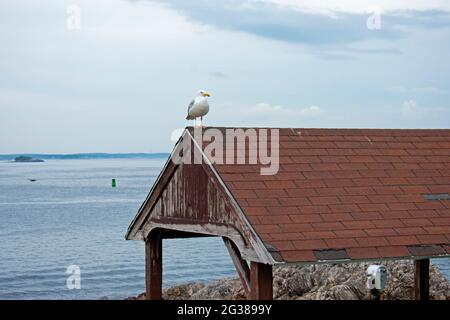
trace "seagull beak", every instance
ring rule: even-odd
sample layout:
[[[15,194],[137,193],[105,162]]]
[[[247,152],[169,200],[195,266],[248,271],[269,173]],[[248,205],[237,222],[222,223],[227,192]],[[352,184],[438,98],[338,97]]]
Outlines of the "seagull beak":
[[[210,97],[210,94],[206,92],[205,93],[204,91],[203,96]]]

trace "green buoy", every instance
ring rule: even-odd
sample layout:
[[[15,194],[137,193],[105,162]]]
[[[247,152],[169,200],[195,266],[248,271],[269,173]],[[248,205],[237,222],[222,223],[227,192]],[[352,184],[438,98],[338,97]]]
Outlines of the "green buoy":
[[[116,179],[112,179],[112,187],[115,188],[116,186]]]

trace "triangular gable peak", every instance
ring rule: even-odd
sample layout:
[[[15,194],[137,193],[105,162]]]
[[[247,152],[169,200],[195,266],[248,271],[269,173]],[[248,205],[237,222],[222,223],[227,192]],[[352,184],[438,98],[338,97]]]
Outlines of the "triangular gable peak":
[[[233,241],[243,258],[247,260],[271,264],[275,263],[273,256],[277,256],[276,252],[269,252],[262,242],[211,163],[204,157],[203,152],[194,153],[200,150],[189,130],[186,130],[174,148],[172,153],[137,215],[130,226],[126,235],[126,239],[144,239],[155,230],[165,230],[166,237],[213,236],[219,236],[227,238]],[[190,163],[178,163],[173,159],[183,154],[182,147],[191,146],[192,157],[202,157],[203,161],[195,160]]]

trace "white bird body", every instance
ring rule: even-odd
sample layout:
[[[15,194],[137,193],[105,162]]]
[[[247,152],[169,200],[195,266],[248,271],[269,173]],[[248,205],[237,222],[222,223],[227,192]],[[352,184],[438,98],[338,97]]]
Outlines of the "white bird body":
[[[209,111],[209,104],[206,98],[210,96],[206,91],[200,90],[199,94],[196,96],[194,100],[192,100],[188,107],[187,117],[185,118],[188,120],[194,120],[194,124],[196,124],[197,117],[198,119],[199,117],[202,121],[203,116],[205,116]]]
[[[196,118],[205,116],[209,111],[209,104],[205,96],[197,96],[193,101],[193,105],[189,108],[187,117],[188,121]]]

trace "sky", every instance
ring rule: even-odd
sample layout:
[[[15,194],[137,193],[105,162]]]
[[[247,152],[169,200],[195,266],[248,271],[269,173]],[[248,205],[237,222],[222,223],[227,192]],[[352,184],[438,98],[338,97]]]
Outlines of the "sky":
[[[85,0],[1,0],[0,5],[0,153],[153,152],[170,151],[173,144],[171,137],[174,130],[193,124],[185,119],[188,104],[201,88],[210,92],[210,112],[203,121],[206,126],[224,126],[395,128],[450,128],[450,0],[314,0],[219,0],[215,1]]]

